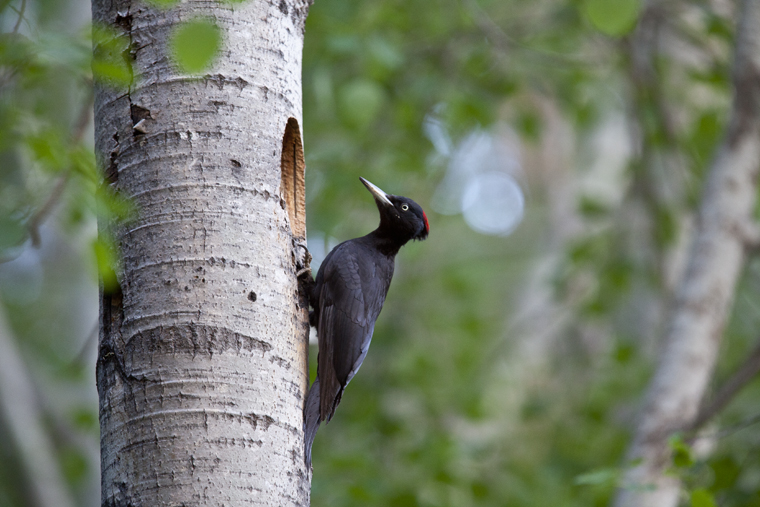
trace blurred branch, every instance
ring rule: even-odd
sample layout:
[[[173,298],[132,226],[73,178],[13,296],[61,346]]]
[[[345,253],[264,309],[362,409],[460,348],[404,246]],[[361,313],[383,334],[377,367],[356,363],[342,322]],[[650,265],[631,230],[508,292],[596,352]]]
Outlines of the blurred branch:
[[[697,30],[688,25],[680,16],[666,16],[663,20],[679,38],[683,43],[688,45],[691,50],[703,55],[714,64],[724,59],[723,55],[712,45],[705,42],[705,36]]]
[[[85,81],[87,85],[88,93],[77,118],[77,121],[74,126],[73,142],[77,143],[81,141],[88,126],[91,120],[94,96],[93,83],[91,79],[86,79]]]
[[[721,430],[715,434],[715,438],[724,438],[746,428],[756,424],[760,423],[760,415],[755,415],[744,420],[734,425],[725,428],[721,428]]]
[[[669,279],[665,258],[667,239],[662,233],[662,219],[671,213],[674,201],[667,193],[668,189],[675,190],[677,181],[674,175],[683,174],[685,165],[681,159],[678,147],[678,134],[673,111],[665,96],[662,73],[659,64],[659,50],[664,20],[673,14],[670,6],[661,1],[647,2],[634,33],[622,42],[623,50],[627,55],[626,73],[632,90],[628,114],[632,123],[632,143],[634,150],[632,180],[628,193],[633,202],[640,202],[646,210],[648,217],[646,224],[653,264],[659,277],[665,280]]]
[[[711,401],[703,406],[688,430],[695,431],[699,429],[716,415],[721,412],[736,395],[736,394],[760,373],[760,345],[759,343],[752,353],[747,357],[743,363],[722,387],[718,391]]]
[[[642,127],[646,126],[646,119],[641,117],[650,108],[655,113],[658,123],[669,144],[674,143],[676,136],[676,132],[672,115],[664,99],[658,73],[655,67],[655,58],[658,46],[661,26],[666,16],[663,6],[651,2],[642,14],[641,19],[632,37],[627,40],[627,48],[630,59],[629,72],[629,77],[634,86],[639,115]]]
[[[42,207],[35,213],[29,222],[28,227],[28,231],[31,238],[32,246],[36,248],[40,248],[40,242],[39,228],[44,220],[47,218],[59,200],[64,190],[70,176],[70,170],[58,177],[56,183]]]
[[[22,0],[21,6],[18,13],[18,19],[12,31],[14,34],[17,33],[22,21],[24,20],[24,15],[26,7],[26,0]]]
[[[33,215],[29,222],[27,227],[32,243],[35,248],[39,248],[40,244],[39,228],[52,211],[62,195],[71,174],[71,169],[68,169],[60,176],[42,207]],[[74,130],[72,138],[72,145],[81,142],[91,118],[92,108],[94,96],[90,85],[90,90],[81,110],[74,126]]]
[[[476,0],[462,0],[473,19],[477,27],[503,51],[507,52],[511,50],[514,43],[510,37],[505,33],[481,7]]]
[[[36,401],[36,394],[27,370],[16,347],[2,308],[0,308],[0,414],[6,421],[14,444],[18,452],[25,477],[35,506],[40,507],[73,507],[74,503],[71,498],[59,468],[53,445],[42,423],[43,418]]]
[[[493,50],[497,57],[503,57],[513,53],[515,49],[519,49],[539,58],[547,60],[552,63],[573,64],[571,65],[592,67],[596,65],[590,63],[583,55],[561,53],[529,46],[510,36],[493,19],[480,5],[477,0],[460,0],[472,19],[475,25],[492,43]]]
[[[730,426],[722,427],[718,430],[713,430],[701,432],[698,434],[692,433],[687,440],[688,444],[693,446],[696,440],[708,439],[712,441],[730,436],[740,431],[756,424],[760,423],[760,414],[756,414]]]
[[[750,222],[755,209],[760,168],[760,0],[743,0],[738,17],[733,80],[735,92],[727,130],[710,168],[699,212],[694,242],[688,256],[686,272],[679,285],[674,309],[670,317],[658,367],[650,384],[633,441],[627,455],[627,461],[638,463],[627,470],[615,502],[617,507],[676,507],[681,486],[677,477],[665,473],[672,462],[668,438],[673,432],[691,425],[698,416],[699,406],[713,371],[725,323],[729,313],[738,278],[746,258],[746,239],[741,226]]]
[[[72,367],[80,367],[86,364],[88,354],[94,346],[98,337],[100,322],[98,319],[94,325],[91,331],[87,336],[77,355],[71,360],[70,365]]]

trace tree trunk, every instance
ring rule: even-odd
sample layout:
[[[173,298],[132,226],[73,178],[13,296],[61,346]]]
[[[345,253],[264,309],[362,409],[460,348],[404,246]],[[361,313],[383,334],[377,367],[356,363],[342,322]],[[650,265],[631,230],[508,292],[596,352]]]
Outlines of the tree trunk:
[[[673,507],[677,505],[680,485],[676,476],[664,474],[672,461],[667,439],[675,431],[689,427],[696,416],[714,367],[725,322],[729,312],[737,280],[745,261],[745,248],[748,239],[758,239],[752,222],[758,188],[757,183],[760,167],[760,0],[744,0],[739,13],[734,74],[735,97],[727,133],[712,164],[699,214],[695,240],[688,260],[687,269],[679,289],[659,365],[649,389],[634,440],[628,454],[629,461],[638,460],[638,464],[627,471],[615,503],[617,507]]]
[[[307,387],[308,319],[303,299],[299,297],[296,275],[303,252],[297,245],[304,240],[303,157],[299,124],[302,117],[301,66],[304,25],[310,0],[249,1],[241,3],[184,1],[164,11],[132,0],[93,0],[93,19],[128,34],[136,79],[127,92],[98,88],[95,103],[96,149],[105,168],[108,185],[137,204],[138,219],[114,231],[121,262],[118,290],[102,294],[100,343],[97,370],[101,428],[102,506],[309,505],[310,479],[303,457],[302,406]],[[181,75],[171,62],[167,41],[173,27],[197,14],[211,18],[221,27],[224,45],[211,70],[200,78]]]

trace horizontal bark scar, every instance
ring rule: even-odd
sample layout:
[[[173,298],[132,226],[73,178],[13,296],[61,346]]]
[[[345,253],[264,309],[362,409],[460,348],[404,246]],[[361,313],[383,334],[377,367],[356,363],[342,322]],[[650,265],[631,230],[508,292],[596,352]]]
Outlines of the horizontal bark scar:
[[[233,85],[239,88],[241,91],[250,84],[249,82],[244,79],[240,77],[234,78],[230,78],[221,74],[216,74],[212,75],[206,75],[205,77],[206,81],[217,85],[220,91],[227,85]]]
[[[261,431],[267,431],[268,429],[275,421],[273,418],[267,415],[259,415],[254,413],[246,414],[246,418],[250,421],[254,429],[261,429]]]

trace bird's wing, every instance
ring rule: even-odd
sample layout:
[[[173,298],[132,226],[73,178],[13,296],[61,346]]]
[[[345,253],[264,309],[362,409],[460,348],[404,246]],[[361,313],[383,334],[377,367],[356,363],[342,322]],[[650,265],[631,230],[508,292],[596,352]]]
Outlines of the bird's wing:
[[[325,268],[319,299],[320,313],[318,332],[320,347],[318,370],[320,381],[320,414],[322,419],[330,420],[341,398],[343,390],[359,368],[368,350],[376,319],[384,302],[387,285],[375,276],[376,265],[372,263],[361,265],[357,261],[355,249],[338,247],[332,254]]]

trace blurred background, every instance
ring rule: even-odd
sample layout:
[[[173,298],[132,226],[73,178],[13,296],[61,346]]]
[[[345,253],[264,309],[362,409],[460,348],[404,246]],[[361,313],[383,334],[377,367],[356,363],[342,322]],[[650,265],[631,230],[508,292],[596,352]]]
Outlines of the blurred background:
[[[304,53],[304,139],[307,168],[308,244],[317,264],[336,243],[371,231],[379,221],[374,203],[357,178],[363,176],[390,193],[411,197],[425,209],[432,229],[428,241],[406,245],[397,258],[396,273],[366,361],[350,385],[334,420],[320,430],[314,445],[313,506],[606,506],[611,500],[644,390],[655,365],[674,286],[680,278],[705,175],[727,119],[731,97],[730,74],[737,1],[723,0],[645,2],[634,0],[316,0],[307,20]],[[99,447],[95,374],[98,272],[108,280],[109,249],[97,236],[96,220],[123,217],[129,208],[101,190],[92,149],[89,3],[81,0],[0,0],[0,491],[0,507],[34,505],[32,490],[44,488],[64,505],[99,505]],[[760,386],[751,382],[715,420],[707,445],[680,454],[671,471],[684,479],[684,506],[691,491],[702,490],[719,506],[760,506]],[[760,264],[752,258],[741,279],[713,383],[720,386],[757,344],[760,319]],[[96,55],[95,70],[118,80],[120,64]],[[312,378],[316,371],[316,345],[311,348]]]

